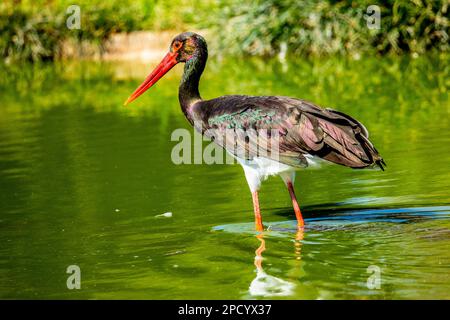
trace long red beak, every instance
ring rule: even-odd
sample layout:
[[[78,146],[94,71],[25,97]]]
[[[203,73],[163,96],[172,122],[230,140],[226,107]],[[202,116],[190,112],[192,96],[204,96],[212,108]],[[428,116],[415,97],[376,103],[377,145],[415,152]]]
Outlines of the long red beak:
[[[153,85],[163,76],[174,66],[178,63],[176,59],[178,52],[170,52],[166,54],[166,55],[157,67],[147,77],[141,85],[131,94],[124,104],[125,106],[137,98]]]

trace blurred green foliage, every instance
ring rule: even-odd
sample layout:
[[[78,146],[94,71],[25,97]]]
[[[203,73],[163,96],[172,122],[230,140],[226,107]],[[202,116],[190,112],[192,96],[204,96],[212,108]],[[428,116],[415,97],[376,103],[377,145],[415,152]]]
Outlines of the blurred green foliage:
[[[215,26],[221,33],[220,42],[228,51],[239,53],[244,52],[251,55],[274,55],[284,48],[289,52],[295,54],[309,54],[318,55],[334,53],[349,54],[358,54],[362,52],[396,53],[411,52],[420,54],[432,48],[444,51],[448,49],[448,0],[394,0],[374,1],[370,0],[348,1],[325,1],[313,0],[307,1],[285,0],[258,0],[254,1],[228,0],[226,4],[219,7]],[[367,25],[367,7],[375,4],[379,7],[381,16],[379,29],[370,29]]]
[[[73,12],[67,12],[69,6],[74,5],[73,1],[63,0],[43,1],[45,0],[32,1],[28,0],[16,1],[6,1],[0,4],[0,54],[5,58],[12,60],[30,60],[35,61],[39,60],[54,59],[60,55],[62,42],[66,39],[75,39],[80,42],[85,40],[97,43],[100,47],[113,33],[122,32],[128,32],[143,28],[143,21],[147,21],[151,17],[156,0],[137,1],[125,0],[102,1],[98,0],[77,0],[76,3],[81,9],[80,29],[69,29],[65,23]]]
[[[64,33],[61,27],[61,20],[57,17],[52,17],[50,11],[44,8],[37,14],[17,8],[9,7],[4,4],[1,5],[0,18],[0,52],[1,56],[9,60],[39,60],[52,59],[59,55],[61,42],[64,37]]]
[[[75,2],[81,9],[81,30],[66,28],[67,8],[74,3],[68,0],[6,0],[0,4],[0,55],[10,60],[39,60],[54,59],[60,56],[62,43],[67,39],[94,42],[101,48],[113,33],[139,30],[166,30],[209,29],[216,35],[210,39],[215,47],[226,54],[275,55],[280,52],[297,55],[349,54],[358,55],[365,52],[394,53],[398,54],[407,52],[421,54],[431,49],[448,51],[448,0],[384,0],[377,3],[381,11],[381,29],[370,29],[367,25],[367,7],[373,4],[372,0],[349,1],[323,0],[300,1],[292,0],[183,0],[113,0],[109,1],[93,0],[79,0]]]

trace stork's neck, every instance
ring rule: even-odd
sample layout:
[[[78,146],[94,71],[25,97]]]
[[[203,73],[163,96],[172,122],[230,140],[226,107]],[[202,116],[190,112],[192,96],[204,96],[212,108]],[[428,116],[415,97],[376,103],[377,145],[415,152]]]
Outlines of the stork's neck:
[[[190,108],[193,104],[201,99],[198,87],[199,87],[199,81],[207,60],[207,50],[200,50],[194,54],[194,56],[185,63],[184,72],[180,83],[179,90],[179,100],[183,113],[185,114],[189,121],[193,122],[192,121],[190,113]]]

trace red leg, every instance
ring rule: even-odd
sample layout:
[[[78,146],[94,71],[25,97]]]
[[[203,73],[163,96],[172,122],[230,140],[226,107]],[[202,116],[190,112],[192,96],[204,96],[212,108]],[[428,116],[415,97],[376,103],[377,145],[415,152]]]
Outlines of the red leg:
[[[304,226],[304,222],[300,208],[296,198],[295,193],[292,182],[288,181],[287,184],[288,189],[292,200],[293,206],[299,227],[303,228]]]
[[[262,218],[261,216],[259,204],[258,193],[257,191],[253,192],[252,191],[253,207],[254,205],[255,222],[256,230],[260,232],[261,232],[264,230],[262,222]]]

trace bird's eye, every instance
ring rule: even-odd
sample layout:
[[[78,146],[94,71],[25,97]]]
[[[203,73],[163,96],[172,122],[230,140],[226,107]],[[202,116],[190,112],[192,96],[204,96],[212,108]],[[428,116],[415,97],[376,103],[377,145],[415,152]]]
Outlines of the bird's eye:
[[[181,48],[182,44],[180,41],[178,41],[174,43],[173,46],[174,50],[179,50]]]

